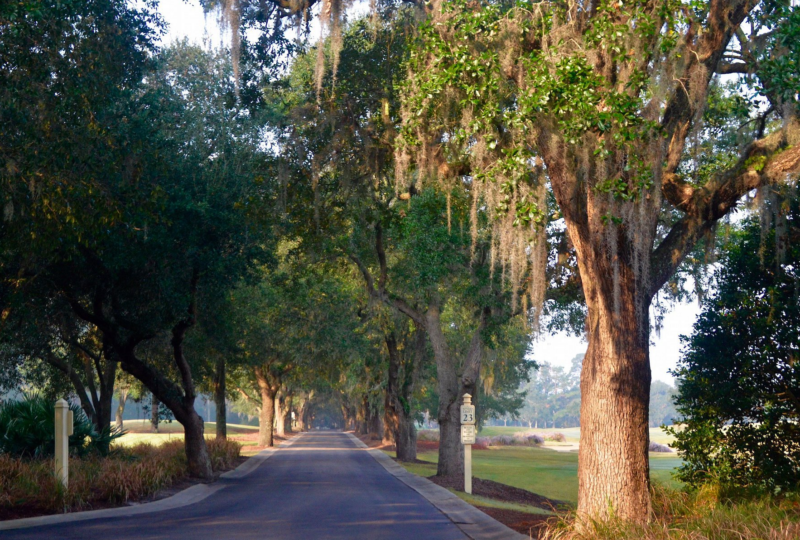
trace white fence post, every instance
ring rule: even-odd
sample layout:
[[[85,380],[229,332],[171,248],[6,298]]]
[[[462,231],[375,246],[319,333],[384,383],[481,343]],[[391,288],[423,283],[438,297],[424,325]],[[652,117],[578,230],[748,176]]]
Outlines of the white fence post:
[[[55,405],[55,474],[57,479],[61,482],[66,490],[68,486],[69,468],[68,456],[69,452],[68,437],[73,434],[73,422],[74,424],[73,412],[65,400],[59,399]]]

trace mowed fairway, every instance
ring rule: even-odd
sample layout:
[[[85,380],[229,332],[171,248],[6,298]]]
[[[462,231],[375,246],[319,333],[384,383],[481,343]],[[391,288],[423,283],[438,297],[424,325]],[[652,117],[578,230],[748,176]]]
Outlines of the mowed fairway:
[[[480,478],[491,480],[527,490],[552,499],[562,500],[576,504],[578,488],[577,474],[578,460],[578,452],[557,452],[549,449],[530,447],[493,447],[488,450],[473,450],[473,475]],[[666,454],[650,453],[651,478],[655,481],[677,488],[680,484],[672,478],[671,472],[682,462],[676,454]],[[408,470],[422,476],[430,476],[436,474],[437,451],[426,451],[418,453],[418,459],[429,463],[404,464]]]

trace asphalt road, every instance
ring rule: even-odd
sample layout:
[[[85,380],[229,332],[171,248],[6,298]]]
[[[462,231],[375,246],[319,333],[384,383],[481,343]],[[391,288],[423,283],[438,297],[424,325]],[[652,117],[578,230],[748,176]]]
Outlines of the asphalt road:
[[[321,539],[418,540],[451,540],[467,538],[460,530],[426,499],[391,475],[363,449],[359,449],[345,434],[333,432],[312,432],[303,434],[291,445],[280,450],[249,475],[241,479],[219,480],[226,487],[197,503],[183,508],[123,518],[110,518],[16,530],[0,531],[0,539],[73,539],[87,540],[162,539],[167,540],[242,539],[317,540]]]

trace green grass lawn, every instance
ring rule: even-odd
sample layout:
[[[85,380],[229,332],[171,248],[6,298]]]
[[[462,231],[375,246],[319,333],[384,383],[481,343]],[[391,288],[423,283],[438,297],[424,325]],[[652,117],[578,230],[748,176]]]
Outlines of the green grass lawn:
[[[568,442],[579,442],[580,434],[580,427],[571,428],[539,429],[531,429],[523,427],[486,426],[477,434],[480,436],[512,435],[517,432],[551,433],[554,432],[563,434]],[[662,444],[670,444],[675,438],[667,433],[660,428],[650,428],[650,440]]]
[[[473,452],[473,476],[498,482],[527,490],[552,499],[563,500],[576,505],[578,486],[577,475],[578,455],[574,452],[557,452],[547,449],[531,447],[504,447]],[[652,453],[650,457],[652,479],[677,488],[680,484],[671,477],[671,471],[680,464],[680,459],[674,454],[663,455]],[[428,463],[404,464],[409,471],[421,476],[430,476],[436,474],[437,451],[419,452],[418,459]]]
[[[142,443],[146,443],[157,446],[166,442],[176,440],[183,440],[184,434],[182,425],[176,421],[160,424],[158,433],[152,432],[150,422],[146,420],[126,420],[123,425],[126,432],[116,443],[125,446],[130,446]],[[236,424],[227,424],[228,435],[233,436],[257,433],[259,427]],[[216,425],[214,422],[205,422],[205,437],[214,437]],[[243,446],[242,453],[247,456],[247,446],[255,446],[256,441],[240,441]]]

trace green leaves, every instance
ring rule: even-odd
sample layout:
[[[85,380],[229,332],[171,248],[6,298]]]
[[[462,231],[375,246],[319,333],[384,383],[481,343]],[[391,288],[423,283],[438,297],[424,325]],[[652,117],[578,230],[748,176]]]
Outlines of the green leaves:
[[[690,337],[685,339],[686,350],[676,374],[679,378],[678,410],[685,418],[684,427],[675,430],[676,444],[685,460],[679,471],[681,480],[693,485],[709,482],[720,484],[723,489],[777,492],[797,489],[800,478],[797,417],[800,412],[800,404],[793,396],[800,395],[800,366],[797,361],[797,351],[800,344],[800,310],[796,295],[798,248],[786,244],[788,237],[796,234],[797,200],[790,200],[785,208],[769,208],[778,213],[783,225],[763,230],[755,220],[747,220],[732,237],[728,252],[720,262],[715,293],[703,303],[703,310]]]

